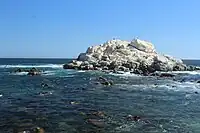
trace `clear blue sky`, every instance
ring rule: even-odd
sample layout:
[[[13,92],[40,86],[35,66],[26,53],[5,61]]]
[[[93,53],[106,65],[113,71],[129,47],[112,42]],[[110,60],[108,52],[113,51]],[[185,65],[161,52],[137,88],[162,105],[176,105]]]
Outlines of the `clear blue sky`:
[[[0,57],[61,57],[65,58],[70,57],[76,57],[80,52],[84,52],[88,46],[102,43],[115,37],[125,40],[131,40],[135,37],[139,37],[141,39],[148,40],[155,44],[157,51],[164,53],[173,55],[182,58],[196,58],[200,59],[200,8],[200,0],[1,0],[0,3]]]

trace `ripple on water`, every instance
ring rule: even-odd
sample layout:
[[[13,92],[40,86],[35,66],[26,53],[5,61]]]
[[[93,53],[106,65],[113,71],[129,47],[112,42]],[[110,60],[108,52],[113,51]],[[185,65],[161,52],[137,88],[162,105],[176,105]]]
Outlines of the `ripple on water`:
[[[179,132],[184,133],[198,133],[200,120],[198,119],[200,115],[199,111],[200,107],[199,95],[192,92],[199,91],[199,85],[188,83],[180,83],[165,79],[156,79],[155,77],[129,76],[116,76],[95,72],[80,72],[76,71],[52,70],[57,73],[53,75],[39,76],[34,77],[26,76],[20,76],[6,75],[1,79],[0,84],[2,97],[0,97],[0,109],[1,117],[0,130],[4,132],[15,129],[22,129],[38,127],[42,127],[45,131],[50,133],[54,132],[59,133],[68,132],[73,133],[86,133],[90,132],[111,133],[131,133],[135,132],[140,133],[157,133],[166,132],[175,133]],[[99,84],[95,84],[96,80],[98,76],[104,76],[110,80],[114,81],[114,86],[106,86]],[[130,121],[125,118],[129,115],[141,117],[141,120],[135,121]],[[94,113],[99,111],[105,112],[105,118],[94,116]],[[40,83],[46,83],[49,87],[42,87]],[[103,127],[94,126],[96,124],[102,124]],[[74,77],[64,77],[67,76],[73,76]],[[102,119],[104,123],[100,123]]]

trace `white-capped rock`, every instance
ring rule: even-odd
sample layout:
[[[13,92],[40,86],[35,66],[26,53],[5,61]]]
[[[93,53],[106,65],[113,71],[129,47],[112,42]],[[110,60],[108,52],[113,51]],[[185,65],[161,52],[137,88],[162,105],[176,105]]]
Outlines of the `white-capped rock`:
[[[130,46],[132,46],[136,48],[141,51],[148,52],[146,53],[151,53],[155,52],[155,49],[153,44],[149,42],[137,39],[134,39],[130,44]]]
[[[157,53],[153,44],[149,42],[137,39],[134,39],[134,40],[130,42],[117,39],[113,40],[112,40],[105,42],[105,43],[98,46],[92,46],[87,49],[86,53],[81,53],[76,60],[80,62],[74,63],[75,62],[68,64],[70,65],[65,65],[66,67],[64,68],[76,68],[88,70],[88,69],[103,70],[107,69],[112,70],[121,70],[128,71],[128,70],[137,72],[141,73],[141,72],[145,73],[157,71],[164,71],[181,70],[185,70],[186,68],[182,61],[182,60],[166,55],[160,54]],[[133,70],[136,69],[138,70]]]

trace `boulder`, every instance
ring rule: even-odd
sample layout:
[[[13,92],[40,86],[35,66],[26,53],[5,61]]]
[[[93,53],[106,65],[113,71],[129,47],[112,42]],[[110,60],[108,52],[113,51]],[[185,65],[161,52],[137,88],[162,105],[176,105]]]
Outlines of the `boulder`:
[[[102,61],[108,61],[109,59],[110,58],[106,55],[103,55],[101,58]]]
[[[137,69],[139,66],[139,62],[132,61],[128,61],[125,63],[121,65],[123,66],[130,69],[130,70],[133,69]]]
[[[155,49],[152,43],[145,41],[140,40],[138,39],[134,39],[130,44],[129,46],[131,46],[141,51],[149,53],[155,52]]]
[[[41,70],[40,72],[39,70],[35,68],[31,68],[28,72],[27,76],[28,75],[32,75],[30,76],[39,75],[41,74]]]
[[[103,77],[99,77],[98,80],[102,85],[104,85],[108,86],[113,85],[113,81],[107,79]]]
[[[138,121],[142,118],[139,116],[138,116],[129,115],[125,118],[129,121]]]
[[[162,73],[158,76],[163,77],[175,77],[175,75],[171,73]]]
[[[161,54],[157,53],[153,44],[149,42],[137,39],[134,39],[134,40],[130,42],[117,39],[114,39],[97,46],[93,46],[89,47],[85,53],[81,53],[78,57],[77,60],[64,65],[63,68],[67,69],[71,69],[94,70],[103,70],[119,71],[135,73],[145,75],[150,75],[148,74],[153,73],[156,71],[162,71],[166,72],[171,71],[176,71],[193,70],[196,68],[192,67],[187,67],[181,60],[168,55]],[[80,60],[80,63],[76,62]]]
[[[18,72],[22,72],[24,71],[20,68],[17,69],[13,71],[16,73]]]
[[[199,71],[200,69],[200,67],[191,65],[187,66],[186,65],[186,70],[189,71]]]
[[[80,66],[81,70],[94,70],[94,68],[92,64],[87,64],[89,65],[82,65]]]
[[[99,61],[98,65],[99,63],[101,67],[108,66],[110,66],[110,62],[102,60],[100,61]]]
[[[75,67],[73,63],[68,63],[70,64],[64,64],[63,67],[65,69],[75,69]]]
[[[123,64],[119,61],[112,61],[109,66],[110,71],[111,70],[115,70],[116,67],[117,69],[117,67],[122,65]]]
[[[82,61],[74,61],[73,59],[73,61],[67,64],[64,64],[63,67],[65,69],[79,69],[80,67],[83,63]]]
[[[173,71],[183,71],[187,70],[187,66],[183,64],[177,64],[173,67]]]

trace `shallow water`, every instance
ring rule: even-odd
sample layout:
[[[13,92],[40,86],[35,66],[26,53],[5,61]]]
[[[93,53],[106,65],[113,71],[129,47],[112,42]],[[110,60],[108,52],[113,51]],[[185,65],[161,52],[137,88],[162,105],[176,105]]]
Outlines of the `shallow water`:
[[[16,61],[14,63],[7,61],[7,64],[2,62],[2,65],[13,66],[0,68],[0,133],[12,133],[16,130],[27,130],[36,127],[43,127],[46,133],[134,133],[200,133],[200,85],[191,81],[198,80],[194,76],[198,77],[198,72],[194,75],[187,73],[185,74],[181,73],[176,76],[176,82],[170,79],[151,77],[145,77],[134,75],[126,75],[104,74],[105,73],[86,71],[64,70],[59,67],[52,67],[68,61],[66,60],[56,60],[56,64],[53,60],[43,61],[42,59],[38,65],[35,60],[29,60],[20,64]],[[28,76],[24,73],[15,74],[10,72],[15,69],[15,65],[26,67],[26,65],[31,66],[44,66],[39,68],[45,72],[40,76]],[[96,84],[99,75],[114,81],[114,86],[105,86],[100,84]],[[101,127],[96,126],[87,121],[90,119],[102,119]],[[102,111],[106,114],[103,118],[97,117],[91,114],[98,111]],[[138,121],[127,120],[128,115],[139,116],[142,118]],[[40,83],[46,83],[49,87],[42,87]],[[182,79],[186,80],[186,82],[177,82]],[[50,66],[46,64],[55,64]]]

